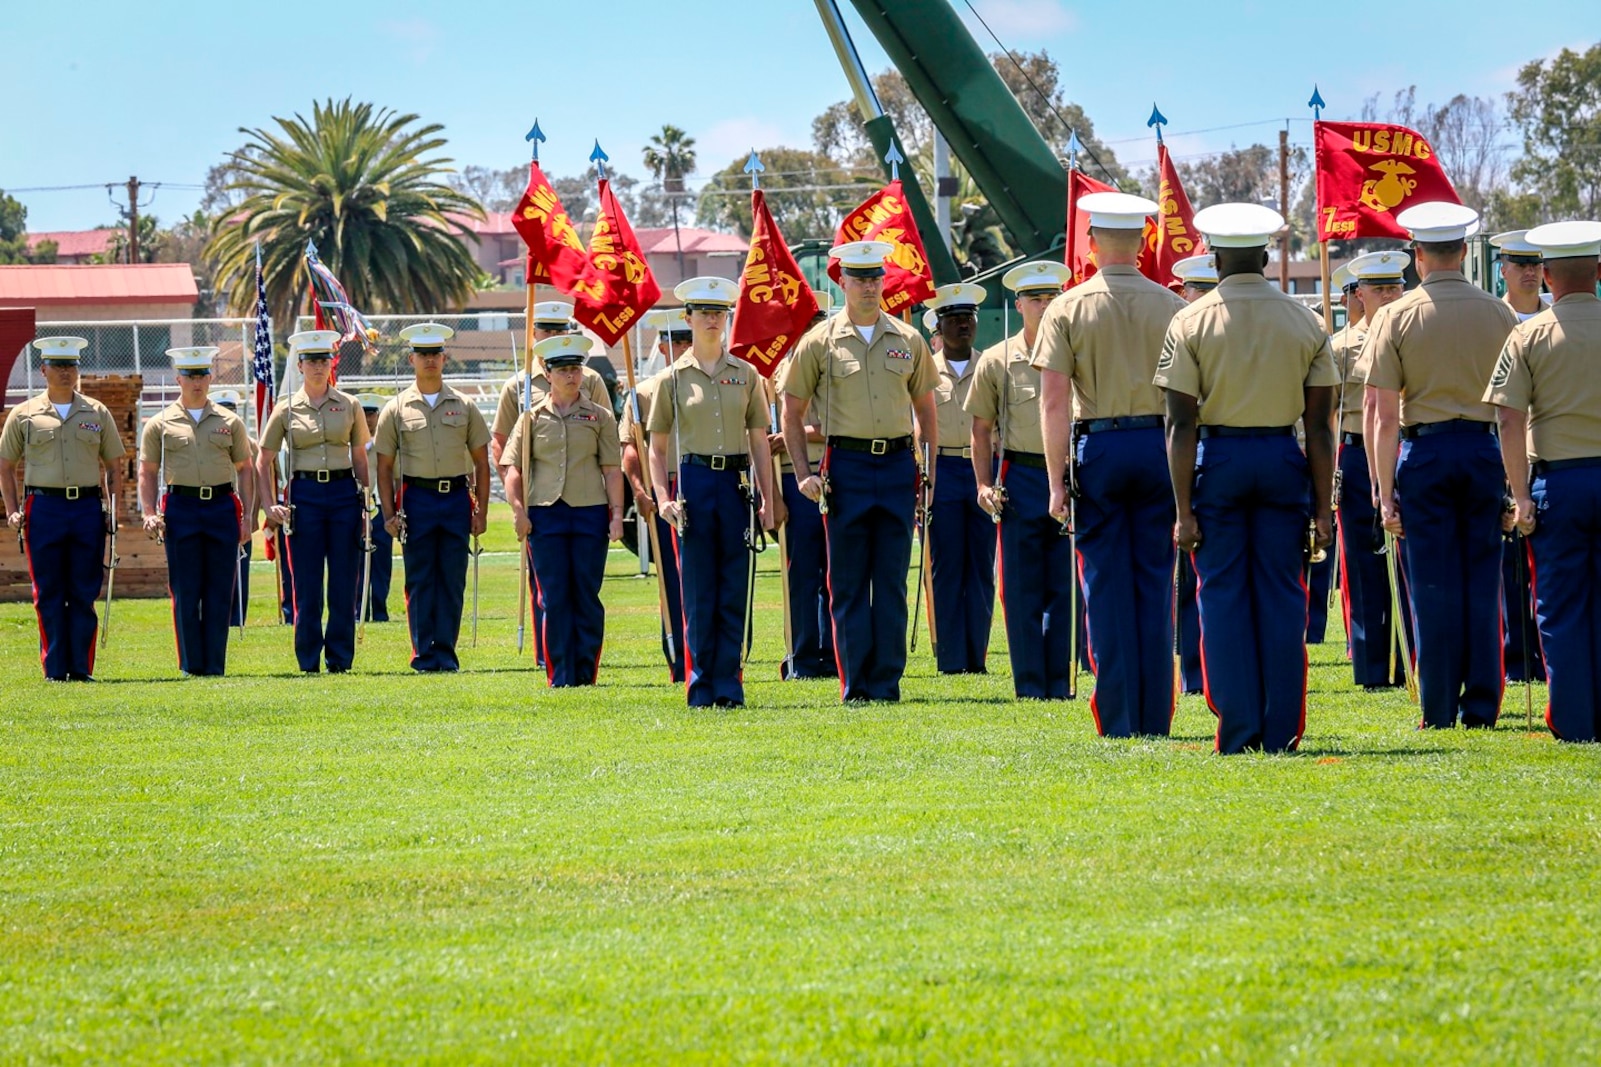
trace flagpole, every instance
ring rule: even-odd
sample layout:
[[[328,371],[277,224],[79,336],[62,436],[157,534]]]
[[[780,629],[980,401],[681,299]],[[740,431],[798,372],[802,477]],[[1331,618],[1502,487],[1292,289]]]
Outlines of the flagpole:
[[[638,396],[633,347],[630,333],[625,331],[620,338],[624,348],[624,363],[632,408],[631,437],[640,460],[641,478],[647,492],[653,496],[649,457]],[[671,620],[667,591],[666,578],[662,564],[660,540],[653,515],[647,525],[651,556],[654,561],[657,579],[659,615],[669,644],[670,660],[677,661],[677,650],[673,648]],[[609,158],[603,151],[597,140],[589,160],[596,166],[598,180],[606,180],[606,164]]]
[[[1323,321],[1326,334],[1333,335],[1332,295],[1329,290],[1331,286],[1331,273],[1327,238],[1321,235],[1320,225],[1320,267]],[[1326,105],[1321,96],[1318,87],[1314,84],[1314,91],[1307,104],[1314,111],[1314,147],[1317,143],[1316,128],[1321,119],[1321,111]]]
[[[525,419],[531,407],[531,388],[534,336],[535,308],[537,301],[537,281],[532,269],[534,265],[530,254],[526,267],[525,319],[523,365],[523,394],[522,415]],[[529,555],[530,547],[527,537],[519,538],[519,577],[517,643],[517,653],[520,657],[524,650],[530,590]],[[525,426],[520,449],[521,469],[525,483],[531,476],[529,469],[531,426]],[[539,145],[545,139],[537,119],[525,139],[531,144],[532,162],[538,163]],[[514,509],[524,503],[508,501]]]
[[[1074,181],[1077,170],[1077,158],[1081,146],[1076,131],[1071,130],[1069,142],[1068,200],[1065,265],[1070,269],[1069,288],[1078,283],[1076,263],[1076,226],[1074,220],[1074,207],[1077,199]]]

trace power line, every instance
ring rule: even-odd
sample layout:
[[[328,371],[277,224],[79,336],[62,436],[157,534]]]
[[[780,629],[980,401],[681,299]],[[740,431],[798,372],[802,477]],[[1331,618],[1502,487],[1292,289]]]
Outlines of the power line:
[[[87,184],[14,188],[5,191],[10,194],[68,191],[79,191],[95,189],[106,189],[125,185],[126,181],[116,181]],[[177,190],[202,191],[207,187],[202,184],[167,182],[140,182],[142,188],[165,188]]]
[[[1074,127],[1062,115],[1048,95],[1040,87],[1021,64],[1014,53],[1003,43],[969,0],[964,0],[965,4],[989,35],[1011,61],[1018,71],[1039,96],[1043,102],[1057,118],[1064,128],[1073,131]],[[1102,171],[1104,176],[1116,186],[1117,180],[1088,144],[1084,144],[1081,139],[1080,143],[1083,150]]]

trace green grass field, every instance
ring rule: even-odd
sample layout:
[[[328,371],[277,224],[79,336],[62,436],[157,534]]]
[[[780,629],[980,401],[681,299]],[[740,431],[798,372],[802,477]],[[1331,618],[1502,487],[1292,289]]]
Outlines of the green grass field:
[[[655,639],[655,590],[618,551],[605,587],[609,628],[599,688],[553,692],[514,648],[517,568],[501,514],[485,560],[481,636],[458,677],[411,677],[403,622],[371,626],[351,676],[301,678],[287,628],[268,625],[271,572],[257,564],[251,627],[231,647],[227,679],[178,679],[166,602],[121,602],[96,686],[44,685],[30,606],[0,608],[0,1060],[7,1062],[536,1062],[1594,1063],[1601,1059],[1601,754],[1525,728],[1520,690],[1494,733],[1419,734],[1405,695],[1354,692],[1335,643],[1314,647],[1308,737],[1295,757],[1214,757],[1211,717],[1197,697],[1183,699],[1171,741],[1105,741],[1095,737],[1086,703],[1013,703],[999,621],[988,677],[940,679],[921,641],[899,705],[841,708],[833,682],[777,683],[779,592],[770,555],[758,584],[759,638],[744,710],[691,712],[667,680]]]

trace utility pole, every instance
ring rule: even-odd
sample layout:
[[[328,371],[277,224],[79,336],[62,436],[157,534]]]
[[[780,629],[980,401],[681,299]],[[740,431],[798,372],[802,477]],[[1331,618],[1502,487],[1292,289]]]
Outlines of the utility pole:
[[[129,207],[129,262],[133,264],[140,262],[138,201],[140,182],[136,176],[131,176],[127,184]]]
[[[1280,240],[1280,283],[1282,291],[1288,294],[1290,290],[1289,279],[1289,261],[1291,241],[1291,228],[1289,224],[1291,217],[1291,207],[1289,203],[1288,126],[1279,133],[1280,195],[1281,212],[1285,218],[1287,224]]]

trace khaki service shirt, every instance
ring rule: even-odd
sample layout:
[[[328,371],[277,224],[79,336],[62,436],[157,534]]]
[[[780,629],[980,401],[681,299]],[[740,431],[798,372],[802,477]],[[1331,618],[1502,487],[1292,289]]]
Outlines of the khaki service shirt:
[[[780,415],[782,408],[783,379],[792,363],[794,352],[793,348],[782,361],[768,380],[769,394]],[[826,442],[808,440],[807,451],[810,469],[816,471],[826,451]],[[786,450],[779,455],[780,471],[793,473],[794,465],[791,457]],[[808,411],[805,423],[809,428],[819,425],[817,421],[819,413],[815,408]]]
[[[287,435],[290,445],[290,462],[294,472],[323,470],[340,471],[352,468],[352,451],[364,448],[369,437],[365,415],[360,403],[352,394],[330,387],[323,397],[313,402],[302,388],[276,405],[263,430],[260,448],[275,454]]]
[[[1365,385],[1400,392],[1400,423],[1406,426],[1462,419],[1494,423],[1496,414],[1482,398],[1506,339],[1517,324],[1516,313],[1504,302],[1477,288],[1458,271],[1435,271],[1420,286],[1378,311],[1368,330]]]
[[[1601,457],[1601,316],[1601,300],[1592,294],[1581,293],[1565,296],[1551,307],[1515,328],[1502,349],[1483,399],[1491,405],[1528,411],[1532,456],[1543,461]]]
[[[471,452],[489,444],[489,429],[479,410],[446,384],[442,385],[436,404],[431,408],[421,392],[413,383],[386,405],[380,415],[374,436],[376,452],[380,455],[396,456],[396,476],[429,479],[440,479],[466,476],[474,470]]]
[[[939,432],[939,448],[970,447],[972,416],[965,407],[975,381],[981,360],[981,353],[975,351],[959,375],[943,353],[932,354],[939,378],[934,388]]]
[[[783,386],[785,393],[812,402],[820,426],[827,435],[870,439],[903,437],[912,434],[911,400],[927,395],[939,382],[939,373],[927,344],[915,329],[881,312],[868,344],[843,311],[807,334],[799,341]]]
[[[621,467],[621,453],[617,425],[608,401],[602,405],[583,393],[565,413],[558,411],[549,394],[536,402],[528,417],[516,421],[503,455],[508,465],[523,472],[525,504],[531,507],[551,505],[561,499],[574,508],[608,504],[603,469]],[[523,437],[530,432],[531,477],[522,469]]]
[[[759,372],[749,363],[724,351],[709,375],[691,353],[676,360],[661,376],[647,425],[652,434],[662,433],[675,438],[684,455],[749,454],[748,430],[765,430],[770,423]]]
[[[1021,333],[985,350],[980,359],[977,374],[964,406],[968,416],[1000,423],[1005,433],[1005,449],[1009,452],[1044,453],[1041,423],[1040,390],[1040,372],[1030,361],[1030,354]],[[1004,393],[1006,414],[998,419]]]
[[[1166,408],[1159,388],[1153,383],[1168,327],[1177,312],[1187,307],[1182,297],[1142,276],[1134,266],[1112,265],[1101,269],[1092,278],[1053,299],[1041,323],[1039,343],[1032,365],[1067,375],[1073,381],[1073,416],[1075,420],[1164,414]]]
[[[190,487],[227,485],[234,482],[238,464],[251,460],[250,442],[242,418],[208,400],[198,423],[193,420],[180,401],[173,403],[146,422],[142,432],[140,458],[142,462],[159,465],[166,484]]]
[[[648,430],[653,400],[668,369],[664,369],[636,383],[640,414],[640,427],[646,452],[640,456],[642,466],[648,471],[649,462],[648,453],[650,446]],[[619,438],[625,444],[632,440],[634,425],[633,404],[625,397],[623,417],[619,427]],[[679,462],[675,444],[670,434],[667,444],[667,467],[670,477],[675,477]]]
[[[47,488],[90,487],[101,485],[101,464],[108,466],[127,451],[105,404],[74,391],[66,417],[60,417],[45,393],[16,406],[8,415],[0,439],[0,456],[12,463],[24,460],[26,485]]]
[[[491,433],[498,435],[509,435],[523,410],[524,374],[519,371],[508,379],[501,391]],[[610,408],[611,402],[603,378],[592,368],[584,366],[579,393],[601,406]],[[531,401],[536,404],[551,392],[551,383],[541,363],[536,360],[531,387]]]
[[[1331,348],[1336,368],[1343,380],[1339,428],[1341,432],[1363,434],[1362,414],[1366,366],[1361,359],[1367,335],[1362,325],[1348,324],[1331,338]]]
[[[1204,426],[1291,427],[1304,413],[1306,387],[1337,387],[1340,379],[1332,360],[1330,341],[1316,315],[1268,282],[1261,274],[1235,274],[1223,279],[1213,291],[1177,311],[1166,333],[1154,382],[1163,388],[1199,398],[1199,423]]]

